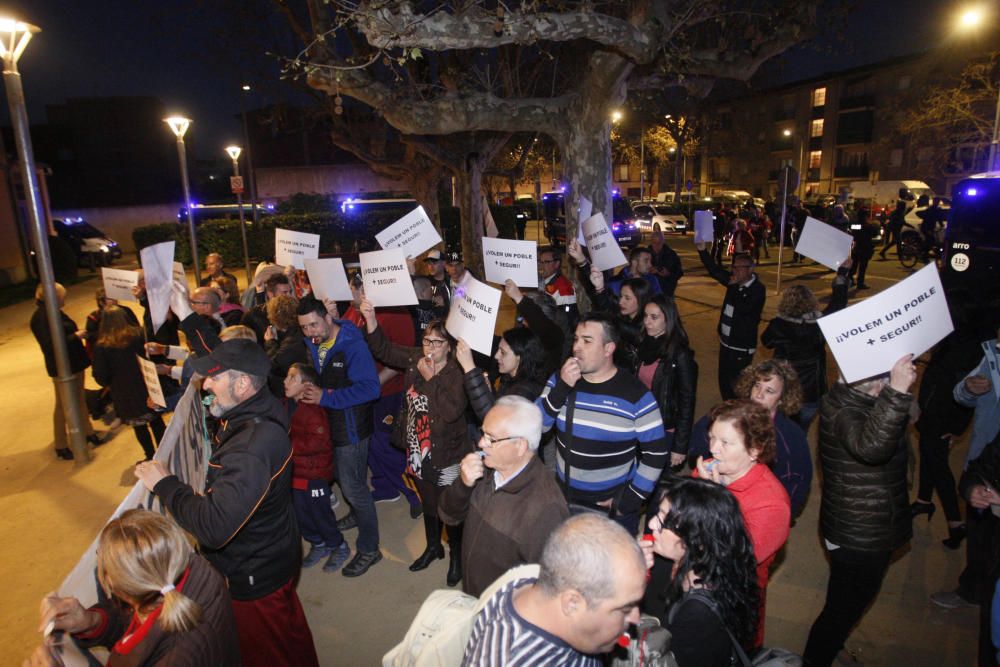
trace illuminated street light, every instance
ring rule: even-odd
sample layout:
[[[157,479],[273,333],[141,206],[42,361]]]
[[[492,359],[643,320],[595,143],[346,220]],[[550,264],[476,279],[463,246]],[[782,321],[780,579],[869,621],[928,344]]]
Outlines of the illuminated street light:
[[[957,26],[959,32],[971,33],[975,31],[986,23],[987,16],[982,6],[973,6],[967,8],[958,15]],[[987,165],[987,171],[993,171],[1000,170],[1000,166],[997,162],[998,148],[1000,148],[1000,89],[998,94],[995,112],[994,124]]]
[[[788,137],[790,137],[792,133],[793,132],[789,129],[785,129],[784,131],[783,129],[783,136]]]
[[[612,122],[615,123],[620,122],[623,116],[622,111],[616,110],[612,112],[611,117]]]
[[[963,30],[967,30],[975,28],[981,25],[984,20],[984,13],[981,7],[971,7],[966,9],[958,16],[958,27]]]
[[[3,75],[18,156],[21,168],[32,242],[35,252],[38,277],[42,286],[45,312],[57,370],[55,384],[69,430],[69,443],[76,462],[81,464],[90,460],[86,439],[86,420],[80,398],[81,392],[77,389],[79,380],[72,371],[54,275],[49,245],[48,225],[44,219],[22,83],[16,64],[32,37],[41,31],[37,26],[3,16],[0,20],[0,57],[3,61]]]
[[[251,86],[248,84],[242,84],[241,89],[243,93],[240,96],[240,105],[243,128],[244,142],[246,155],[247,175],[249,186],[251,213],[255,227],[259,221],[258,214],[257,195],[255,178],[255,174],[253,166],[252,155],[244,97],[244,94],[251,92]]]
[[[232,145],[225,148],[226,152],[232,160],[233,168],[233,189],[237,197],[240,222],[240,228],[242,240],[246,273],[248,282],[253,279],[251,277],[248,247],[243,206],[243,199],[242,195],[243,189],[241,182],[238,187],[236,187],[239,177],[239,165],[238,160],[242,150],[239,146]]]
[[[196,284],[200,284],[201,280],[200,271],[200,262],[198,253],[196,231],[194,223],[189,183],[184,137],[191,123],[190,119],[179,116],[173,116],[164,119],[176,137],[184,197],[188,221],[192,260],[195,274]]]

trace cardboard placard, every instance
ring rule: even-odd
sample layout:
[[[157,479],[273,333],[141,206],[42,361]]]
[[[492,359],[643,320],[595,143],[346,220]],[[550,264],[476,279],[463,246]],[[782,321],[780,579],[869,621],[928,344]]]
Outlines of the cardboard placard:
[[[795,252],[810,258],[836,271],[850,255],[853,241],[853,236],[811,217],[807,217],[805,225],[795,247]]]
[[[103,284],[107,297],[119,301],[138,301],[132,292],[132,288],[138,285],[138,273],[135,271],[125,270],[102,267],[102,276]]]
[[[406,305],[413,305],[418,303],[403,250],[399,248],[362,253],[359,257],[366,298],[376,307],[382,307]]]
[[[627,261],[602,213],[598,212],[584,221],[581,225],[592,264],[595,268],[601,271],[612,269],[625,265]]]
[[[343,301],[351,301],[353,297],[346,275],[342,259],[338,258],[305,259],[305,265],[312,291],[316,298],[322,301],[330,300]]]
[[[699,210],[694,212],[694,243],[712,243],[714,240],[714,217],[712,212],[707,210]]]
[[[136,355],[143,377],[149,397],[153,403],[162,408],[166,408],[166,403],[161,386],[155,363],[139,355]]]
[[[154,332],[157,332],[165,321],[168,312],[171,293],[171,281],[176,275],[176,267],[181,264],[174,261],[175,241],[168,241],[143,248],[140,252],[148,307]],[[182,265],[180,280],[185,281]]]
[[[933,263],[929,265],[888,289],[848,308],[819,319],[818,323],[846,381],[850,383],[887,372],[904,355],[911,353],[916,357],[929,349],[952,331],[953,326],[937,268]]]
[[[278,265],[285,266],[291,265],[298,269],[305,269],[304,260],[318,258],[320,235],[275,228],[275,260]]]
[[[404,259],[408,256],[414,258],[442,241],[440,235],[422,206],[418,206],[413,210],[382,231],[374,236],[383,249],[400,248],[403,252]]]
[[[509,278],[519,287],[538,288],[537,241],[531,241],[499,239],[486,237],[482,239],[485,277],[487,281],[502,284]]]
[[[501,292],[468,275],[461,287],[455,291],[446,323],[446,329],[456,339],[464,339],[472,349],[488,356],[492,354],[492,345],[501,296]]]

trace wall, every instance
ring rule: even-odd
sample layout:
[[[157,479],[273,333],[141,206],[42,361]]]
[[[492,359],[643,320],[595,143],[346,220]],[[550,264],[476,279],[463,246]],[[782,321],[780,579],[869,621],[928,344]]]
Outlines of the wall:
[[[147,225],[173,221],[177,222],[177,214],[182,205],[180,202],[162,204],[122,207],[85,208],[53,210],[52,218],[81,217],[118,243],[124,253],[135,253],[132,232],[135,228]]]

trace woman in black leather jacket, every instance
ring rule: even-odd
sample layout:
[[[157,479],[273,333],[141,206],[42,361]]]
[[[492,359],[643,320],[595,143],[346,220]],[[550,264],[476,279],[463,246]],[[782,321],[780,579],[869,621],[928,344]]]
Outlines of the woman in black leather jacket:
[[[696,399],[698,368],[673,297],[658,294],[651,297],[643,309],[643,335],[636,349],[637,373],[639,378],[651,391],[660,407],[663,422],[671,452],[671,466],[679,466],[684,463],[689,445]]]

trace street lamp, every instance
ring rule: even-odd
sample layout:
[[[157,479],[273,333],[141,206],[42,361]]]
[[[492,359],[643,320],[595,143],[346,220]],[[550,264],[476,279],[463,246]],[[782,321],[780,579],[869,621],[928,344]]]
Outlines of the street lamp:
[[[251,211],[255,229],[258,222],[258,214],[257,197],[254,168],[253,167],[251,146],[249,138],[248,125],[244,99],[244,94],[251,92],[251,87],[248,83],[241,86],[240,104],[243,128],[244,140],[244,144],[246,153],[247,173],[249,182],[251,205]]]
[[[243,206],[243,199],[242,195],[243,189],[242,183],[239,182],[239,165],[238,160],[242,150],[239,146],[232,145],[225,148],[226,152],[232,160],[234,180],[233,183],[233,189],[237,195],[240,226],[243,248],[247,280],[250,281],[251,277],[249,257],[244,215]]]
[[[796,187],[796,195],[799,196],[800,189],[804,182],[803,167],[803,160],[805,139],[804,137],[799,140],[799,147],[797,165],[797,169],[799,176],[799,181]],[[790,129],[785,128],[781,133],[785,137],[791,137],[794,132]]]
[[[81,463],[91,460],[86,443],[86,424],[77,384],[71,368],[48,242],[48,227],[43,217],[39,187],[21,78],[17,68],[17,62],[34,34],[40,32],[39,27],[4,16],[0,21],[0,56],[3,60],[3,76],[28,206],[27,207],[39,278],[43,291],[45,312],[57,368],[56,387],[69,429],[69,442],[76,462]]]
[[[184,136],[190,125],[191,120],[187,118],[178,116],[173,116],[164,119],[176,137],[182,183],[187,214],[193,266],[197,286],[201,282],[200,269],[200,262],[198,253],[196,231],[194,223],[189,183]]]
[[[611,117],[612,122],[615,123],[620,122],[623,116],[622,111],[616,110],[612,112]]]
[[[982,6],[973,6],[967,8],[958,15],[957,22],[957,27],[960,32],[973,32],[986,23],[987,16]],[[1000,170],[1000,165],[997,164],[996,160],[1000,143],[1000,89],[998,91],[993,129],[987,165],[987,171]]]

